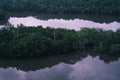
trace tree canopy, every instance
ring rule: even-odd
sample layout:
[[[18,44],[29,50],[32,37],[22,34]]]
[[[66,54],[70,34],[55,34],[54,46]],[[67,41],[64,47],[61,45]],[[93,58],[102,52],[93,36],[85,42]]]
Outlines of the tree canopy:
[[[110,14],[119,15],[120,13],[120,0],[0,0],[0,7],[7,11],[12,12],[24,12],[29,11],[33,12],[46,13],[60,13],[58,14],[66,13],[70,13],[85,14]]]
[[[7,20],[9,18],[6,12],[0,9],[0,20]]]
[[[86,52],[90,50],[95,51],[96,51],[101,54],[108,55],[120,55],[119,53],[120,51],[120,30],[115,31],[117,32],[109,31],[105,31],[101,29],[94,29],[84,28],[79,31],[69,30],[57,28],[59,29],[57,29],[46,27],[48,28],[43,28],[42,26],[34,27],[26,27],[22,25],[21,25],[16,28],[11,25],[6,25],[6,26],[0,29],[0,54],[1,56],[14,57],[32,57],[36,56],[37,57],[45,55],[55,55],[71,53],[75,51]]]

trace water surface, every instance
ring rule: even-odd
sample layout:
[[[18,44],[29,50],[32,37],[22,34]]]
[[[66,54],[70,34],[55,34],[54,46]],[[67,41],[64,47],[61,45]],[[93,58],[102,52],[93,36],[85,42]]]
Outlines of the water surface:
[[[51,56],[39,58],[33,59],[35,58],[29,59],[8,59],[0,58],[0,80],[120,80],[120,60],[118,54],[117,56],[103,55],[94,55],[94,53],[90,55],[84,54],[76,54],[72,53],[74,54],[70,54]],[[68,15],[45,14],[27,13],[11,13],[10,16],[11,16],[9,20],[7,21],[0,21],[0,26],[2,27],[8,23],[9,23],[15,26],[22,24],[26,26],[37,26],[41,25],[44,27],[48,27],[46,26],[57,28],[62,28],[79,30],[83,27],[94,28],[101,28],[105,30],[112,30],[114,31],[120,28],[120,16],[115,16],[95,15],[72,15],[74,14]]]
[[[98,28],[106,30],[111,30],[115,31],[120,28],[120,16],[114,16],[98,15],[86,15],[70,14],[72,15],[68,14],[70,15],[64,14],[65,15],[55,14],[45,14],[29,13],[11,13],[10,16],[11,16],[7,23],[9,23],[15,26],[22,24],[26,26],[40,26],[40,25],[44,27],[62,28],[71,29],[80,30],[80,29],[85,27],[90,28]],[[5,23],[1,22],[1,25],[5,25]]]
[[[13,24],[15,26],[22,24],[26,26],[36,26],[43,25],[41,26],[46,27],[61,28],[71,29],[80,30],[80,29],[85,27],[90,28],[98,28],[106,30],[111,30],[115,31],[116,29],[120,28],[120,23],[115,21],[110,23],[97,23],[92,21],[79,19],[72,19],[74,20],[70,19],[69,20],[59,19],[55,19],[41,20],[31,16],[23,18],[12,17],[9,19],[9,23]]]
[[[28,60],[20,61],[18,60],[19,63],[15,63],[12,66],[14,67],[9,66],[8,66],[10,63],[13,64],[12,62],[16,62],[15,61],[9,60],[7,65],[8,67],[5,68],[5,63],[3,60],[4,64],[0,62],[0,65],[4,65],[4,67],[1,67],[0,70],[0,80],[120,80],[120,76],[119,78],[120,72],[120,60],[111,62],[108,64],[103,61],[105,60],[100,60],[100,58],[98,56],[93,58],[94,57],[89,56],[85,56],[85,55],[81,57],[80,55],[61,55],[63,56],[50,57],[45,60],[46,59]],[[61,57],[61,61],[60,59]],[[38,67],[39,65],[39,69]]]

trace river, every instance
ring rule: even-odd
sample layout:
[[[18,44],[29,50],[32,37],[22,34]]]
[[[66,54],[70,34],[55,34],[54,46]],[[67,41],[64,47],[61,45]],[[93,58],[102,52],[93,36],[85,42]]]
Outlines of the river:
[[[0,80],[120,80],[120,76],[119,78],[120,72],[120,59],[116,58],[118,57],[111,56],[111,57],[109,56],[105,58],[104,56],[98,57],[100,56],[93,57],[88,55],[72,54],[68,54],[64,55],[60,55],[45,57],[34,59],[25,59],[21,60],[17,59],[18,60],[10,59],[0,59]]]
[[[9,23],[15,26],[16,27],[18,25],[22,24],[26,26],[41,26],[46,27],[61,28],[72,29],[76,30],[80,30],[82,28],[98,28],[106,30],[110,30],[117,31],[115,30],[119,29],[120,25],[120,16],[112,16],[108,15],[110,16],[104,15],[86,15],[70,14],[63,14],[65,15],[59,14],[61,15],[57,14],[45,14],[29,13],[10,13],[10,17],[7,23],[7,20],[6,22],[2,22],[0,23],[1,25],[2,26],[8,23]]]
[[[8,59],[0,58],[0,80],[120,80],[120,61],[119,56],[113,56],[95,55],[79,54],[74,53],[72,54],[58,55],[45,57],[28,59]],[[70,15],[46,14],[26,13],[11,13],[10,15],[10,19],[7,21],[2,21],[0,22],[0,26],[2,27],[8,23],[9,23],[15,26],[22,24],[26,26],[36,26],[34,27],[41,25],[44,27],[48,27],[46,26],[57,28],[62,28],[79,30],[82,28],[86,27],[89,28],[100,28],[106,30],[111,30],[116,31],[120,26],[120,16],[116,16],[96,15],[75,15],[77,14],[71,15],[73,14]]]

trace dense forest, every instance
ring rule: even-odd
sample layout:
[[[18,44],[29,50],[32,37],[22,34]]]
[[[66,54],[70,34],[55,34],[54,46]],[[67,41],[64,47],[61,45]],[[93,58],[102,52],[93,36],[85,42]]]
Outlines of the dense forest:
[[[11,25],[6,25],[6,26],[0,29],[0,56],[12,57],[16,58],[17,57],[38,57],[46,55],[54,55],[71,53],[75,51],[79,51],[80,53],[90,51],[96,51],[97,54],[102,55],[120,55],[119,53],[120,51],[120,30],[115,31],[117,32],[109,31],[105,31],[101,29],[94,29],[84,28],[79,31],[69,30],[57,28],[59,29],[57,29],[46,27],[48,28],[42,28],[42,26],[34,27],[26,27],[22,25],[21,25],[16,28]]]
[[[119,15],[120,13],[120,0],[0,0],[0,9],[4,9],[5,11],[12,12],[26,12],[30,11],[31,12],[46,13],[53,13],[62,14],[66,13],[81,14],[106,14]]]
[[[1,10],[0,11],[0,20],[7,20],[9,17],[5,11]]]

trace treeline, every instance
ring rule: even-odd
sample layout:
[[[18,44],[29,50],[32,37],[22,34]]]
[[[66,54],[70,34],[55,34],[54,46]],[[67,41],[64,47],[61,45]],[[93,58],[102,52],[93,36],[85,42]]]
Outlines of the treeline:
[[[32,12],[47,13],[56,13],[60,14],[65,13],[70,13],[85,14],[110,14],[119,15],[120,13],[120,0],[0,0],[0,7],[5,10],[11,12],[25,12],[29,11]]]
[[[120,51],[120,30],[115,31],[117,32],[109,31],[105,31],[101,29],[94,29],[84,28],[79,31],[70,30],[62,29],[57,29],[46,27],[48,28],[42,28],[41,26],[35,27],[26,27],[22,25],[21,25],[16,28],[11,25],[8,25],[0,29],[0,56],[12,57],[16,58],[17,57],[36,57],[50,55],[56,55],[70,53],[77,51],[84,52],[90,51],[88,50],[96,51],[96,56],[99,52],[99,55],[120,55],[119,53]]]
[[[6,12],[5,11],[0,9],[0,20],[7,20],[9,18]]]

